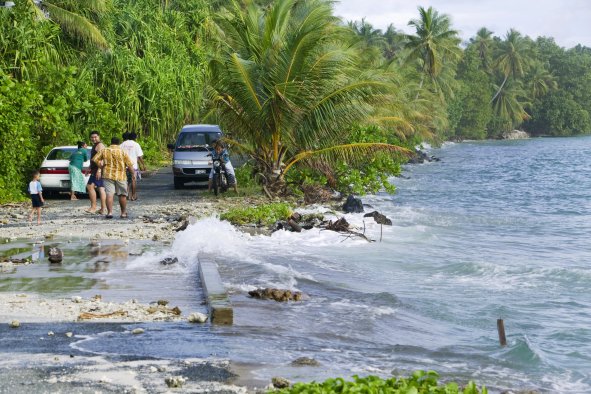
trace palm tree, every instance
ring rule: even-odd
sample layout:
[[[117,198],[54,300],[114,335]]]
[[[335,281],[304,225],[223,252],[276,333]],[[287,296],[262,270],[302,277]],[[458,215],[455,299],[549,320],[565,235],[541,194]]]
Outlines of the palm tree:
[[[404,47],[405,43],[405,36],[402,32],[397,30],[392,23],[387,28],[383,35],[385,43],[384,56],[389,60],[393,59]]]
[[[529,90],[533,99],[540,97],[546,94],[548,91],[556,89],[558,86],[556,79],[552,73],[545,68],[543,64],[539,62],[535,62],[531,68],[528,80]]]
[[[519,32],[511,28],[507,33],[504,40],[499,45],[499,53],[496,59],[495,64],[496,69],[500,71],[504,77],[503,81],[499,87],[491,101],[492,103],[500,93],[509,77],[518,78],[523,76],[530,62],[530,48],[527,42]]]
[[[513,81],[505,85],[505,89],[499,89],[499,93],[495,98],[493,102],[493,109],[496,115],[509,121],[511,127],[528,119],[529,116],[525,109],[530,103],[526,101],[526,93],[524,90],[520,81]]]
[[[347,43],[348,29],[340,24],[328,2],[321,0],[277,0],[268,9],[263,10],[251,4],[244,8],[234,0],[229,10],[222,11],[216,19],[222,33],[219,39],[227,45],[222,55],[212,61],[210,69],[211,81],[209,96],[212,106],[225,129],[230,132],[232,141],[253,158],[275,193],[282,191],[285,172],[297,165],[305,165],[310,158],[320,158],[329,161],[339,158],[351,161],[363,159],[362,153],[367,154],[377,150],[404,152],[403,148],[387,144],[348,144],[345,137],[350,126],[368,118],[376,106],[387,103],[393,86],[377,72],[360,69],[358,51]]]
[[[385,42],[381,29],[376,29],[369,23],[363,17],[361,21],[352,21],[348,22],[348,26],[353,30],[358,37],[360,37],[365,44],[366,47],[377,47],[382,48]]]
[[[426,11],[423,7],[419,7],[420,18],[412,20],[407,24],[414,27],[416,31],[414,35],[406,35],[407,41],[406,47],[410,50],[408,57],[408,61],[418,61],[422,72],[420,87],[422,87],[425,75],[433,81],[437,80],[447,62],[455,62],[461,57],[461,51],[458,45],[460,41],[457,30],[451,29],[451,22],[448,16],[444,14],[440,14],[430,6]]]
[[[490,72],[492,64],[491,58],[492,56],[492,51],[494,43],[492,36],[493,32],[489,30],[485,27],[481,27],[476,34],[476,36],[470,39],[471,44],[476,46],[478,53],[483,68],[486,72]]]
[[[45,1],[41,1],[27,0],[29,4],[36,12],[41,17],[47,17],[61,26],[64,31],[75,37],[79,38],[85,42],[103,48],[107,48],[108,44],[105,38],[97,26],[81,13],[81,11],[87,11],[95,13],[100,13],[106,11],[106,0],[82,0],[75,2],[65,0]]]

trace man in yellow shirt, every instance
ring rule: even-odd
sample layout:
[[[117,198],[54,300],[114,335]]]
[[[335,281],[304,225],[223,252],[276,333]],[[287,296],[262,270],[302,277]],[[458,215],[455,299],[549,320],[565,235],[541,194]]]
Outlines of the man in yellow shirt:
[[[97,174],[97,179],[103,178],[106,195],[107,214],[105,218],[109,219],[113,218],[112,211],[113,213],[114,195],[118,196],[121,214],[121,218],[128,218],[126,209],[127,201],[127,177],[126,170],[129,170],[135,178],[135,173],[133,167],[133,163],[127,154],[119,147],[120,139],[114,136],[111,140],[111,145],[97,153],[92,159],[99,167]]]

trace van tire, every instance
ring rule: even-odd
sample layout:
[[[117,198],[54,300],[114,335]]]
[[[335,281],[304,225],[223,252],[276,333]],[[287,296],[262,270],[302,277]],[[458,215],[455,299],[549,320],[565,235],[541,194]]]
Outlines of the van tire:
[[[180,189],[184,187],[184,182],[180,179],[178,177],[174,177],[174,189]]]

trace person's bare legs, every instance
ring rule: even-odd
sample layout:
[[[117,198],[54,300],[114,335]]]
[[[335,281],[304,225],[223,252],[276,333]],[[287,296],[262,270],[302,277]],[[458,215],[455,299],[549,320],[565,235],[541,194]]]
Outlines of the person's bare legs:
[[[130,197],[129,195],[131,201],[137,200],[137,188],[136,177],[133,177],[131,181],[130,190]]]
[[[70,199],[73,200],[77,200],[77,198],[74,190],[71,191],[71,195]]]
[[[112,194],[106,194],[106,202],[107,212],[107,216],[112,216],[113,206],[114,199],[114,195]]]
[[[41,207],[38,207],[36,208],[37,212],[37,224],[40,225],[41,223]]]
[[[91,204],[90,208],[86,210],[86,211],[90,213],[94,213],[97,209],[96,205],[97,201],[97,197],[94,184],[87,184],[86,188],[88,193],[90,202]],[[101,204],[102,206],[102,202],[101,200]]]
[[[127,206],[127,196],[125,195],[119,195],[119,203],[121,212],[121,216],[122,218],[127,217],[126,204]]]
[[[105,188],[103,187],[99,187],[98,189],[100,201],[101,203],[101,208],[100,213],[103,214],[104,214],[106,209],[108,209],[107,204]],[[112,210],[112,204],[111,206],[111,212]]]
[[[32,208],[30,213],[29,216],[29,221],[30,225],[32,223],[32,219],[34,214],[36,210],[36,208]]]

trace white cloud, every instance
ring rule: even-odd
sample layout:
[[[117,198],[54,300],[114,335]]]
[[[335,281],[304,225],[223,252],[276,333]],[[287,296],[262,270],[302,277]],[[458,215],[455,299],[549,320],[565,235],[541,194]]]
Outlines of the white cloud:
[[[364,18],[376,28],[385,29],[391,22],[397,28],[412,33],[411,29],[407,25],[410,20],[418,17],[417,6],[426,7],[432,6],[439,12],[450,16],[455,29],[461,31],[461,37],[466,40],[474,35],[479,28],[484,26],[493,31],[496,36],[503,36],[511,27],[530,37],[547,36],[554,37],[559,45],[571,47],[579,43],[591,47],[591,1],[585,0],[470,0],[425,0],[421,1],[409,0],[340,0],[335,6],[335,13],[346,21]]]

